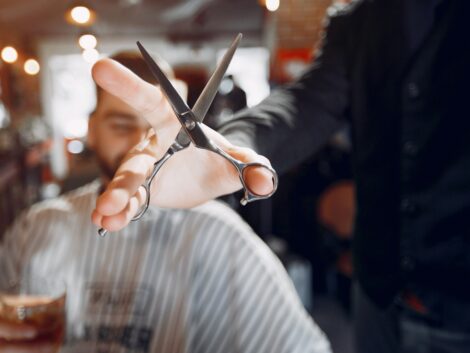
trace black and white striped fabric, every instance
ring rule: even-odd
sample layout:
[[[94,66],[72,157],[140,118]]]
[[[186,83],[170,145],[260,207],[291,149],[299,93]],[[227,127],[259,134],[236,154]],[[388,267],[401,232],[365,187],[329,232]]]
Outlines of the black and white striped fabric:
[[[22,215],[3,239],[0,261],[0,280],[4,281],[10,276],[28,271],[41,276],[63,278],[67,284],[67,308],[68,338],[63,352],[164,352],[225,353],[330,352],[330,346],[324,335],[304,310],[286,273],[279,261],[234,211],[218,202],[211,202],[191,210],[166,210],[152,208],[142,220],[132,223],[122,231],[100,238],[90,220],[91,211],[94,207],[99,183],[94,182],[60,198],[38,204]]]

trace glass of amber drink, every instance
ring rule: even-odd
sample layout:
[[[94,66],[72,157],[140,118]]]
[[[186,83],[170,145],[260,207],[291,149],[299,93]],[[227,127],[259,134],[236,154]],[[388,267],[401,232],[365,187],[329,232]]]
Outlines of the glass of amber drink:
[[[65,314],[66,286],[62,280],[29,276],[4,284],[0,284],[0,325],[7,334],[0,337],[0,352],[18,349],[22,351],[36,351],[41,348],[41,352],[54,353],[59,352],[65,335]]]

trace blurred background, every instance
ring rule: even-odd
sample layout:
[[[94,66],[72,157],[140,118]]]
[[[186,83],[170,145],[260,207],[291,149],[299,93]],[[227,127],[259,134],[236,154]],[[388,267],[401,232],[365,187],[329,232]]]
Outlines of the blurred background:
[[[90,74],[91,67],[96,60],[120,50],[136,49],[135,43],[138,39],[151,51],[160,55],[172,65],[177,77],[189,83],[188,103],[193,104],[224,50],[239,31],[243,34],[243,39],[211,110],[207,123],[216,127],[238,109],[257,104],[276,86],[291,81],[301,74],[315,54],[315,47],[321,37],[322,20],[332,0],[109,0],[87,1],[39,0],[0,0],[0,237],[20,212],[32,204],[75,188],[97,177],[98,169],[86,145],[87,123],[95,104],[95,87]],[[233,200],[228,200],[280,257],[288,270],[305,305],[329,336],[336,351],[350,352],[350,279],[353,271],[350,258],[350,245],[354,212],[354,192],[349,161],[349,139],[347,130],[336,136],[328,146],[310,160],[282,177],[279,190],[273,198],[240,209]]]

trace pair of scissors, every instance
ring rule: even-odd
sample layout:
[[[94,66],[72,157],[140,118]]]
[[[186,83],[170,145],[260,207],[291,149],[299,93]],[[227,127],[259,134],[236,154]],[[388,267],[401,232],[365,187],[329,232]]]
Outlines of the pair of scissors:
[[[161,168],[168,159],[176,153],[187,148],[193,143],[196,147],[210,151],[219,155],[226,159],[235,167],[244,190],[244,195],[240,202],[243,205],[256,200],[266,199],[273,195],[277,188],[278,184],[278,177],[276,171],[268,165],[256,162],[249,163],[245,163],[234,158],[224,151],[209,138],[207,137],[202,128],[202,122],[208,111],[231,60],[241,39],[242,35],[238,34],[211,77],[194,105],[193,109],[189,108],[160,68],[140,42],[136,43],[142,55],[150,70],[159,83],[162,90],[172,108],[182,127],[174,141],[163,157],[154,164],[153,170],[142,185],[146,193],[146,201],[131,221],[135,221],[141,218],[147,210],[150,204],[150,188],[153,180]],[[259,195],[250,190],[245,181],[246,171],[251,168],[263,168],[269,172],[272,176],[273,184],[273,189],[269,194],[263,195]],[[101,227],[98,232],[102,236],[106,235],[108,231]]]

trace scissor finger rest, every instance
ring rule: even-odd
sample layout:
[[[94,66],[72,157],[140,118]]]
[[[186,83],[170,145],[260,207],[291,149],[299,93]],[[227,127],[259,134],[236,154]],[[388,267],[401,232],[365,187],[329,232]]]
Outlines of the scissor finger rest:
[[[250,202],[258,200],[266,199],[272,196],[276,192],[278,185],[278,176],[275,170],[271,167],[267,165],[260,163],[240,163],[241,172],[239,170],[239,177],[244,189],[244,197],[240,201],[241,205],[245,205]],[[247,175],[246,174],[249,170],[255,168],[262,168],[271,174],[272,177],[273,187],[272,191],[270,193],[261,195],[256,193],[247,185],[246,180]]]

